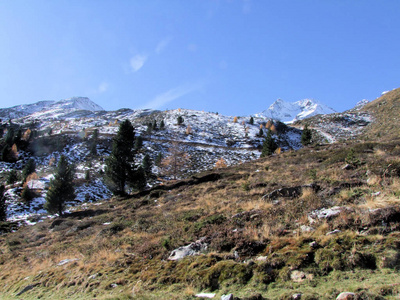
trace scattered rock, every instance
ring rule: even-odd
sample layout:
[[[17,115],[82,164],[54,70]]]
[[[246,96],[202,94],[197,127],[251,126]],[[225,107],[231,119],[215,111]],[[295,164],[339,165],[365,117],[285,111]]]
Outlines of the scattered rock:
[[[214,298],[216,294],[214,293],[201,293],[194,295],[199,298]]]
[[[19,296],[24,293],[32,289],[38,285],[40,284],[38,283],[34,283],[36,284],[32,284],[25,287],[18,293],[17,292],[16,296]]]
[[[179,260],[187,256],[199,255],[201,253],[207,250],[208,244],[204,241],[207,239],[203,238],[186,246],[183,246],[176,249],[172,251],[168,259],[169,260]]]
[[[356,298],[356,294],[351,292],[343,292],[341,293],[337,296],[336,300],[352,300]]]
[[[354,169],[354,166],[350,164],[347,164],[341,168],[344,170],[350,170]]]
[[[76,258],[74,259],[66,259],[61,261],[56,265],[61,266],[71,262],[77,261],[80,260]]]
[[[319,186],[314,184],[309,184],[311,185],[306,185],[291,187],[286,187],[275,190],[268,194],[263,196],[262,199],[266,199],[273,200],[277,199],[279,197],[289,197],[291,198],[298,197],[301,195],[303,188],[311,188],[315,191],[321,190]]]
[[[344,207],[335,206],[327,209],[324,209],[316,210],[312,212],[308,215],[308,218],[311,225],[321,219],[329,219],[341,213],[344,209]]]
[[[305,280],[306,278],[306,274],[302,271],[294,270],[296,271],[292,271],[290,275],[291,280],[295,282],[301,282]]]
[[[221,296],[221,300],[233,300],[234,299],[233,294],[229,294],[227,295],[223,295]]]
[[[297,294],[293,294],[292,297],[293,300],[300,300],[302,295],[301,293],[295,293]]]
[[[266,261],[267,261],[267,256],[260,256],[255,259],[258,261],[263,261],[261,262]]]
[[[290,277],[292,281],[297,282],[303,282],[305,280],[311,280],[313,279],[313,275],[311,274],[306,274],[306,273],[302,271],[295,270],[291,272]]]
[[[311,232],[315,230],[313,227],[304,225],[301,225],[300,228],[302,232]]]
[[[341,232],[341,230],[336,229],[330,232],[326,233],[326,235],[332,235],[337,234]]]

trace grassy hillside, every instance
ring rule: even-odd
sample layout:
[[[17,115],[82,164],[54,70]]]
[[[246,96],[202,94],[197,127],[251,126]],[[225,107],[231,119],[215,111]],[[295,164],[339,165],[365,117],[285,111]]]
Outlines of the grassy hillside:
[[[380,139],[385,141],[389,141],[395,139],[400,139],[400,88],[388,92],[379,98],[367,104],[362,110],[370,112],[374,116],[375,120],[369,127],[366,133],[367,139]]]
[[[347,291],[356,293],[358,299],[398,299],[400,292],[400,279],[398,272],[400,264],[400,143],[387,141],[310,147],[273,156],[241,165],[200,174],[186,180],[174,182],[128,198],[114,198],[80,207],[62,218],[50,219],[0,236],[0,284],[4,299],[195,299],[195,294],[201,292],[215,292],[217,300],[224,294],[232,293],[240,299],[292,299],[292,294],[301,293],[303,299],[335,299],[340,292]],[[200,240],[205,249],[201,254],[174,261],[167,260],[172,250]],[[12,224],[2,224],[3,229]]]

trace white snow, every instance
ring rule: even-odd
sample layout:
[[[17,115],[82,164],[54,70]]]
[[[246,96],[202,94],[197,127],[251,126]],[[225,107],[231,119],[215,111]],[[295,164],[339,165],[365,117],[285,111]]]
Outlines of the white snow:
[[[285,102],[284,100],[278,99],[266,110],[260,113],[256,114],[256,116],[271,119],[278,120],[285,123],[290,124],[296,121],[320,114],[326,114],[335,113],[335,110],[316,100],[306,99],[295,102]]]

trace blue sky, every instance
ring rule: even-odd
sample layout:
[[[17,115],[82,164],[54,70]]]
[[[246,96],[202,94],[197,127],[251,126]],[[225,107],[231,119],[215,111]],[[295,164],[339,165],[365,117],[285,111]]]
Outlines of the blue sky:
[[[383,92],[400,86],[400,1],[312,0],[189,0],[149,0],[111,1],[93,0],[43,1],[1,0],[0,5],[0,108],[44,100],[56,100],[85,95],[108,111],[123,108],[152,108],[161,109],[186,108],[216,112],[228,115],[247,115],[264,110],[278,98],[291,102],[307,98],[316,99],[339,111],[349,109],[362,99],[374,100]]]

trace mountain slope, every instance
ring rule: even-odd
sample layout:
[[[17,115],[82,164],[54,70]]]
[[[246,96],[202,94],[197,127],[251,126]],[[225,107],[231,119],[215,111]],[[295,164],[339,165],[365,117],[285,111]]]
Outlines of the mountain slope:
[[[374,139],[378,138],[383,140],[387,140],[400,139],[400,87],[384,94],[380,97],[375,100],[368,103],[360,109],[361,111],[369,113],[374,117],[374,121],[368,128],[364,136],[368,139]]]
[[[68,99],[57,101],[40,101],[32,104],[20,105],[8,108],[0,109],[0,119],[13,119],[25,117],[31,115],[41,116],[45,115],[65,113],[75,111],[83,110],[92,112],[99,111],[103,111],[104,109],[92,101],[88,98],[84,97],[73,97]]]
[[[332,109],[316,100],[306,99],[295,102],[286,102],[280,99],[278,99],[266,110],[260,113],[256,114],[257,116],[277,120],[287,123],[292,123],[296,121],[320,114],[330,114],[336,112]]]

